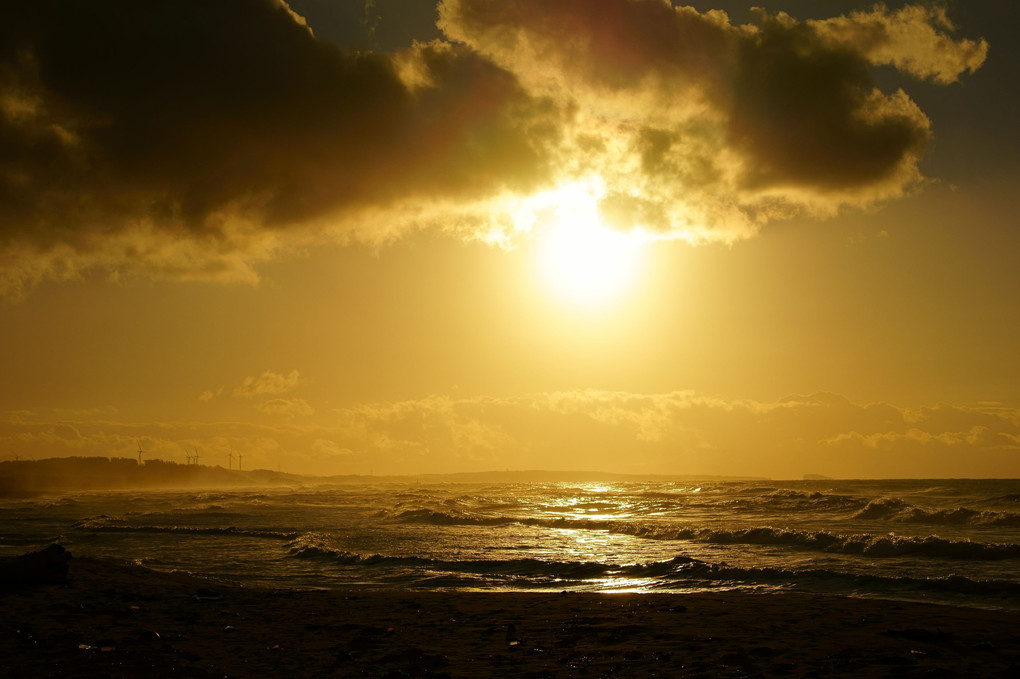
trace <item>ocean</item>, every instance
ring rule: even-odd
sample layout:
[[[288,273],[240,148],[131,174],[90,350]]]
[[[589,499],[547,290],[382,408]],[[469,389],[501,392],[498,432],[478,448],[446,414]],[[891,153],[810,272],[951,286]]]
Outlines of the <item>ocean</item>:
[[[680,592],[731,590],[796,591],[928,602],[1020,611],[1020,480],[907,480],[861,481],[821,480],[676,483],[379,484],[267,488],[154,491],[93,491],[44,496],[0,498],[0,556],[15,556],[57,541],[76,555],[133,562],[155,570],[184,572],[240,585],[276,588]]]

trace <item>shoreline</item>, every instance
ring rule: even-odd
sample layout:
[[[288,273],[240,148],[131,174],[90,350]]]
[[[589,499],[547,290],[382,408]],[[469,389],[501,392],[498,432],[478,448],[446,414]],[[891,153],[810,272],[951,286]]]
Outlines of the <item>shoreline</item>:
[[[66,572],[42,582],[7,582],[0,594],[0,674],[27,678],[56,676],[159,677],[373,676],[378,677],[564,677],[941,676],[1017,676],[1020,665],[1020,613],[929,604],[796,593],[581,593],[285,590],[242,587],[88,558],[71,558]]]

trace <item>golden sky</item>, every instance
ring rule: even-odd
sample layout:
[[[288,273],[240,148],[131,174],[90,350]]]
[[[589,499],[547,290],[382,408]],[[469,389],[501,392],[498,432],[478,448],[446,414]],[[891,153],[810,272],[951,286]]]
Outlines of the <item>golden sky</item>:
[[[1007,2],[699,2],[687,7],[661,0],[250,0],[74,3],[5,2],[0,59],[0,458],[146,454],[180,462],[197,449],[204,464],[226,465],[229,451],[242,452],[246,466],[325,474],[416,473],[516,469],[597,470],[633,473],[870,477],[1020,477],[1020,309],[1017,50],[1012,34],[1020,9]]]

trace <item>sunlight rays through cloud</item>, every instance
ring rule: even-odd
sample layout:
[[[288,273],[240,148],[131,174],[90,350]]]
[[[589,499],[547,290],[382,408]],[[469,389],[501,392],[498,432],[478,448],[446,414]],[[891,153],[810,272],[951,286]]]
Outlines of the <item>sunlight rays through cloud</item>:
[[[347,52],[326,41],[282,0],[204,2],[183,0],[158,17],[143,4],[124,2],[82,7],[42,0],[17,6],[0,32],[0,135],[9,151],[0,171],[0,293],[16,297],[44,280],[74,280],[89,275],[256,282],[255,265],[326,242],[384,242],[425,228],[512,245],[514,216],[499,207],[597,175],[605,182],[599,209],[613,230],[644,229],[660,238],[729,243],[753,236],[769,221],[800,215],[824,217],[902,195],[923,181],[918,165],[931,136],[930,120],[904,91],[883,92],[871,71],[882,64],[940,85],[980,68],[988,49],[985,41],[959,38],[945,11],[909,6],[893,12],[881,7],[825,21],[801,22],[786,14],[759,12],[754,24],[736,25],[721,10],[702,12],[657,0],[505,0],[446,0],[437,6],[443,39],[417,43],[397,53]]]

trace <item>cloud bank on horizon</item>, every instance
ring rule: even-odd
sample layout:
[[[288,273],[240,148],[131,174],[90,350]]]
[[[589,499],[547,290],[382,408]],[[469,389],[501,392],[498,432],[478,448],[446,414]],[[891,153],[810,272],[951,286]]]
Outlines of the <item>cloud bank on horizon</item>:
[[[518,215],[529,196],[574,182],[597,180],[601,213],[617,229],[641,228],[655,238],[730,242],[754,235],[767,221],[802,214],[822,216],[900,196],[923,180],[917,166],[932,132],[929,119],[904,91],[882,92],[875,82],[874,67],[886,65],[919,79],[945,85],[982,66],[988,44],[958,37],[944,10],[925,6],[874,9],[821,21],[799,21],[783,13],[760,12],[754,25],[734,25],[723,11],[700,12],[661,0],[446,0],[439,4],[439,26],[445,38],[392,53],[346,52],[322,39],[281,0],[189,0],[157,5],[119,0],[6,2],[0,46],[0,294],[19,296],[39,282],[95,275],[230,281],[257,281],[257,264],[326,240],[384,242],[416,229],[436,228],[460,237],[507,243],[527,235]]]
[[[255,424],[233,420],[144,423],[118,422],[115,413],[54,414],[23,412],[0,415],[0,448],[28,459],[73,455],[132,457],[140,444],[151,458],[183,462],[186,454],[199,449],[205,464],[225,466],[228,451],[243,451],[247,467],[324,474],[403,474],[540,469],[709,475],[722,473],[795,479],[808,472],[850,478],[924,477],[1012,477],[1020,444],[1020,409],[994,405],[903,408],[886,403],[856,403],[833,393],[792,396],[774,401],[728,400],[688,391],[652,394],[587,390],[539,393],[506,398],[433,396],[414,400],[363,404],[341,408],[314,408],[302,399],[272,399],[252,404],[262,415]]]

